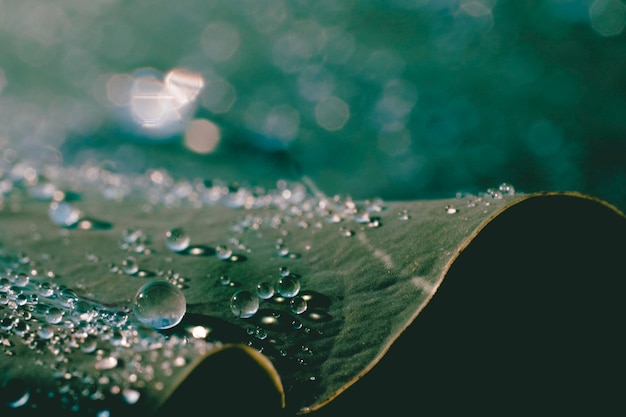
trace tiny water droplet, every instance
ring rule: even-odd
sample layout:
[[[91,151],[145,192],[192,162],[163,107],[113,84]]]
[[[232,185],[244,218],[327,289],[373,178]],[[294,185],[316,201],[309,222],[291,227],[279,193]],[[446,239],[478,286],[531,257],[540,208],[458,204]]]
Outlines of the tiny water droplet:
[[[288,248],[283,245],[277,245],[276,248],[276,252],[279,257],[285,257],[289,256],[290,252]]]
[[[62,319],[64,314],[63,310],[60,309],[56,307],[51,307],[46,314],[46,320],[47,322],[52,324],[56,324],[60,323]]]
[[[128,275],[132,275],[135,274],[139,271],[139,267],[137,262],[135,258],[133,257],[126,257],[122,262],[122,271]]]
[[[187,249],[189,245],[191,240],[189,235],[181,228],[173,228],[166,232],[165,241],[166,247],[170,250],[174,252],[178,252],[183,251]]]
[[[487,195],[494,199],[502,199],[503,197],[503,193],[499,190],[491,188],[488,188],[486,191]]]
[[[13,327],[14,332],[18,335],[23,335],[28,331],[29,331],[30,327],[26,321],[22,320],[16,320]]]
[[[402,209],[398,214],[398,219],[401,220],[409,220],[410,218],[410,216],[407,209]]]
[[[41,325],[37,331],[37,335],[42,339],[46,340],[51,339],[54,335],[54,330],[53,326],[47,324]]]
[[[260,327],[257,327],[255,330],[255,337],[261,340],[263,340],[267,338],[268,334],[266,330]]]
[[[270,283],[263,281],[265,282],[260,282],[256,287],[256,292],[258,296],[262,299],[267,299],[271,298],[274,294],[274,289]]]
[[[51,297],[55,294],[54,293],[53,285],[48,282],[43,282],[39,284],[39,293],[44,297]]]
[[[290,310],[296,314],[301,314],[307,310],[307,302],[304,298],[299,296],[296,296],[290,300]]]
[[[116,357],[112,356],[105,356],[107,357],[100,358],[95,364],[95,368],[98,370],[109,370],[115,368],[118,364],[118,360]]]
[[[354,233],[353,231],[343,227],[342,227],[338,230],[340,231],[340,235],[344,237],[350,237],[354,235]]]
[[[65,201],[53,201],[49,207],[49,216],[52,221],[57,225],[63,227],[71,227],[76,225],[80,218],[80,211],[71,204]]]
[[[366,224],[371,222],[370,214],[366,211],[359,211],[355,214],[354,219],[355,221],[360,224]]]
[[[223,260],[227,260],[231,257],[233,253],[232,250],[225,246],[219,245],[215,247],[215,253],[218,258]]]
[[[186,300],[182,291],[175,285],[167,281],[152,281],[143,285],[137,292],[134,298],[133,310],[137,319],[144,324],[157,329],[167,329],[175,326],[180,323],[186,311]]]
[[[80,347],[81,350],[86,353],[91,353],[95,351],[97,347],[97,345],[98,337],[94,335],[90,334],[86,338],[82,340]]]
[[[129,244],[133,244],[139,241],[143,238],[143,232],[141,229],[134,227],[130,227],[123,230],[122,235],[123,241]]]
[[[228,286],[231,284],[231,280],[229,276],[225,275],[221,275],[223,276],[220,276],[218,281],[220,285],[224,286]]]
[[[515,194],[515,190],[514,186],[508,183],[505,182],[500,184],[498,189],[502,194],[507,195],[513,195]]]
[[[0,329],[5,330],[10,330],[13,326],[14,323],[13,320],[8,317],[3,317],[5,318],[0,319]]]
[[[89,322],[93,320],[97,315],[97,311],[94,306],[87,302],[83,300],[78,300],[72,304],[72,309],[71,313],[72,317],[82,321]]]
[[[452,205],[446,205],[445,210],[447,214],[456,214],[458,211],[459,210]]]
[[[22,272],[20,272],[13,277],[13,285],[17,286],[18,287],[26,287],[30,280],[30,276]]]
[[[248,318],[253,316],[258,311],[259,307],[259,299],[257,295],[247,290],[239,290],[231,297],[230,304],[230,308],[232,313],[236,316],[242,318]]]

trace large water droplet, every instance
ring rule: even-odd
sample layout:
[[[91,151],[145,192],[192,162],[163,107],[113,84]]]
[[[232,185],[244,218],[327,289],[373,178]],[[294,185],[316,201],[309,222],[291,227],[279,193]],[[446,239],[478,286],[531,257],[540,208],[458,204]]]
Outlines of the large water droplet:
[[[157,329],[167,329],[175,326],[180,323],[186,311],[186,300],[182,291],[175,285],[167,281],[152,281],[142,286],[138,291],[134,299],[133,310],[138,320],[147,325]]]
[[[291,298],[295,296],[299,293],[300,289],[300,283],[297,277],[292,274],[279,278],[276,284],[276,289],[278,293],[282,296],[287,298]]]
[[[166,232],[166,236],[165,244],[168,249],[174,252],[178,252],[183,251],[187,249],[190,243],[190,236],[181,228],[174,228]]]
[[[258,311],[259,307],[259,299],[257,295],[247,290],[239,290],[231,297],[230,304],[230,308],[232,313],[236,316],[242,318],[248,318],[253,316]]]

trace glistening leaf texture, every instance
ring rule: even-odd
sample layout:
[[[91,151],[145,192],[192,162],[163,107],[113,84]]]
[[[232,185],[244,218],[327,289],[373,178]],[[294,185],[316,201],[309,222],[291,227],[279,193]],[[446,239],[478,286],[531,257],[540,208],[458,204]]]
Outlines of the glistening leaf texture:
[[[168,188],[150,178],[128,185],[142,190],[112,197],[102,192],[101,184],[85,182],[64,191],[64,201],[80,212],[79,221],[61,227],[51,220],[50,203],[61,194],[34,197],[31,186],[16,189],[1,214],[7,301],[0,309],[2,317],[11,321],[2,332],[5,354],[0,360],[7,412],[41,411],[41,402],[89,416],[111,409],[119,413],[158,412],[175,404],[224,400],[224,383],[236,375],[241,384],[228,382],[228,388],[244,397],[256,387],[265,394],[256,402],[259,409],[283,409],[284,414],[343,413],[342,406],[361,389],[403,386],[387,375],[372,382],[377,372],[384,372],[392,358],[402,358],[394,369],[411,370],[411,382],[431,386],[429,396],[444,395],[430,385],[447,375],[441,386],[456,386],[450,396],[464,392],[459,382],[468,376],[452,367],[432,368],[432,363],[454,362],[456,348],[481,346],[484,318],[514,316],[504,300],[492,311],[480,310],[512,289],[508,275],[516,277],[515,286],[527,301],[515,314],[532,308],[546,283],[518,273],[532,268],[556,271],[568,253],[558,249],[551,256],[519,258],[536,244],[549,239],[556,245],[599,248],[599,243],[581,237],[612,232],[623,243],[624,216],[611,206],[587,196],[568,193],[520,194],[508,188],[446,199],[415,201],[352,200],[347,196],[328,197],[300,183],[279,182],[274,190],[203,182]],[[144,328],[131,313],[135,291],[149,280],[166,280],[182,288],[188,308],[179,326],[163,330]],[[246,318],[233,315],[232,298],[239,290],[259,294],[256,286],[265,283],[276,292],[269,298],[257,297],[258,307]],[[175,252],[166,247],[166,233],[175,227],[189,234],[188,248]],[[572,261],[585,268],[602,253],[584,249]],[[47,324],[45,318],[52,305],[65,310],[64,321]],[[501,232],[498,238],[480,247],[480,236],[494,228]],[[454,340],[454,348],[437,344],[462,329],[468,337]],[[601,278],[611,284],[614,255],[603,263],[607,273]],[[16,285],[20,271],[30,276],[29,283]],[[58,295],[46,296],[41,289],[46,282]],[[72,300],[63,304],[64,289],[73,289]],[[624,317],[621,309],[609,317],[616,324]],[[136,271],[125,269],[130,256],[138,266]],[[258,365],[242,366],[238,354]],[[410,344],[413,355],[393,346]],[[453,266],[458,263],[472,273],[467,276]],[[477,320],[460,325],[458,321],[471,316]],[[369,405],[367,394],[355,402]],[[584,290],[576,280],[584,308]],[[535,223],[532,236],[522,234]],[[290,291],[280,286],[290,278]],[[548,299],[540,310],[548,314]],[[52,337],[40,329],[49,325]],[[87,339],[97,346],[85,349]],[[195,391],[184,384],[194,380]],[[484,315],[472,316],[478,308]],[[204,393],[185,396],[184,392]]]

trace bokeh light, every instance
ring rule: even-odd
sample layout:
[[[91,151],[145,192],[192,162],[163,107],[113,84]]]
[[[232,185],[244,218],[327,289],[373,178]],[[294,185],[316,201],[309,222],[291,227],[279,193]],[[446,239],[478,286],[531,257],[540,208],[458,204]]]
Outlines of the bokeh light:
[[[57,0],[0,1],[0,51],[0,173],[19,160],[69,164],[100,160],[124,172],[168,166],[184,177],[257,173],[259,161],[271,161],[277,150],[285,153],[294,163],[282,162],[262,175],[280,175],[296,164],[328,194],[348,193],[355,197],[412,198],[454,195],[458,190],[481,189],[503,182],[513,183],[519,190],[572,189],[597,195],[625,208],[626,86],[622,79],[626,66],[626,9],[624,0],[537,0],[529,3],[491,0],[400,0],[292,2],[285,0],[194,1],[139,0],[131,3],[114,0],[72,2]]]
[[[596,32],[603,36],[611,37],[619,35],[623,30],[626,24],[626,8],[620,0],[594,0],[589,9],[589,14],[591,25]]]
[[[318,102],[315,108],[316,119],[318,124],[323,128],[330,131],[341,130],[348,120],[350,115],[350,110],[348,104],[344,101],[337,97],[331,96]]]
[[[136,71],[131,75],[125,74],[115,74],[110,77],[106,85],[107,96],[112,104],[118,107],[118,113],[130,129],[134,129],[148,137],[156,138],[169,137],[183,131],[195,109],[196,99],[204,86],[204,79],[200,74],[179,68],[172,69],[163,76],[160,72],[152,68],[143,68]]]
[[[193,152],[200,154],[209,154],[216,150],[221,138],[219,127],[217,125],[206,119],[194,119],[189,124],[184,135],[184,143],[187,148]]]

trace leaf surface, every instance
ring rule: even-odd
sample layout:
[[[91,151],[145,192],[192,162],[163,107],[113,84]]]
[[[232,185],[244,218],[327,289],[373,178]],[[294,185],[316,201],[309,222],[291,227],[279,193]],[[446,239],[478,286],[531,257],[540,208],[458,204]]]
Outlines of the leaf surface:
[[[238,367],[242,381],[253,374],[263,398],[269,398],[267,407],[283,407],[286,414],[303,414],[320,410],[372,370],[433,298],[456,259],[493,220],[524,201],[550,199],[563,193],[501,195],[495,192],[449,199],[414,201],[352,201],[348,196],[329,198],[296,183],[282,184],[275,189],[233,188],[192,184],[187,187],[165,189],[150,182],[131,185],[132,192],[116,198],[104,198],[96,186],[82,186],[73,190],[77,197],[71,204],[81,211],[81,221],[69,227],[58,227],[49,216],[50,201],[15,192],[12,204],[5,205],[0,218],[6,270],[28,270],[32,281],[25,287],[30,291],[43,282],[73,289],[79,299],[97,306],[100,312],[116,311],[128,317],[121,342],[114,329],[86,325],[77,319],[73,330],[60,332],[67,341],[58,345],[65,354],[48,355],[52,344],[35,333],[45,319],[37,317],[26,319],[20,307],[0,309],[2,316],[30,320],[29,332],[17,334],[14,327],[4,332],[5,350],[14,357],[0,357],[5,386],[12,381],[44,380],[54,399],[70,403],[94,413],[108,404],[83,386],[96,386],[98,377],[110,375],[106,385],[109,392],[138,390],[145,410],[153,412],[179,401],[189,402],[185,379],[207,384],[207,396],[228,379],[228,367],[214,367],[223,362],[238,364],[238,357],[249,357],[254,365]],[[180,325],[168,330],[143,329],[132,314],[133,296],[149,280],[169,280],[182,288],[188,309]],[[241,289],[255,294],[260,283],[267,283],[277,294],[268,299],[259,299],[259,310],[249,318],[236,317],[230,309],[231,299]],[[73,334],[82,326],[92,330],[106,348],[85,354]],[[166,231],[179,227],[189,234],[191,244],[185,251],[173,252],[166,247]],[[139,273],[124,273],[124,262],[131,256],[137,261]],[[606,208],[610,206],[589,197],[569,193],[571,198],[585,200]],[[291,280],[291,293],[279,297],[282,277],[285,292]],[[119,363],[109,368],[106,357],[116,357]],[[128,235],[139,230],[141,238],[133,241]],[[67,307],[66,317],[73,317],[75,307]],[[233,251],[227,258],[217,256],[224,251]],[[294,312],[296,302],[306,310]],[[240,387],[250,393],[249,383]],[[610,208],[620,219],[624,216]]]

